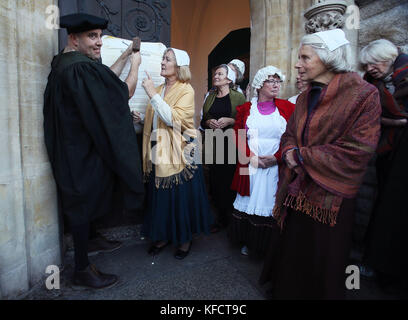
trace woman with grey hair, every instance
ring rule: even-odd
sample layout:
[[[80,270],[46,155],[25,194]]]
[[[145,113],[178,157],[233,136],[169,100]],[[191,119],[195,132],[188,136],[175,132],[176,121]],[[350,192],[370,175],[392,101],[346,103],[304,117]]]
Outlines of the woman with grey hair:
[[[370,43],[360,51],[360,65],[366,72],[364,78],[377,87],[380,95],[382,109],[381,120],[381,136],[377,151],[376,163],[378,186],[378,193],[367,234],[367,244],[364,262],[375,270],[382,286],[392,285],[392,282],[404,283],[406,291],[408,289],[408,278],[406,274],[408,267],[408,256],[400,253],[406,251],[406,246],[408,242],[408,237],[406,231],[408,227],[407,205],[405,199],[408,188],[408,171],[407,167],[408,159],[408,55],[399,53],[397,47],[389,41],[384,39],[380,39]]]
[[[282,230],[282,235],[278,247],[271,243],[261,277],[261,284],[271,280],[272,284],[271,297],[281,299],[342,299],[345,295],[345,275],[352,240],[351,235],[354,218],[354,199],[358,191],[368,162],[374,153],[380,133],[380,106],[378,92],[375,87],[367,83],[356,72],[351,72],[349,43],[341,29],[335,29],[304,36],[301,42],[296,66],[302,80],[311,82],[309,88],[298,96],[295,110],[281,139],[282,158],[285,164],[281,167],[275,205],[273,214]]]

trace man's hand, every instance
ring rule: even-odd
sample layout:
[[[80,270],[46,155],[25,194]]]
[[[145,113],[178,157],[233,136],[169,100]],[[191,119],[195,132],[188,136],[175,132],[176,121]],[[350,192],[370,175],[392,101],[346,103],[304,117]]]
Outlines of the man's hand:
[[[130,55],[130,60],[132,67],[133,65],[137,66],[140,66],[141,62],[141,58],[140,51],[136,52],[132,52]]]
[[[131,57],[131,56],[133,52],[133,44],[130,44],[128,47],[119,57],[110,68],[115,74],[119,77],[123,70],[129,57]]]
[[[145,78],[142,82],[142,86],[145,90],[150,99],[157,93],[152,80],[150,76],[146,70],[145,72],[148,78]]]

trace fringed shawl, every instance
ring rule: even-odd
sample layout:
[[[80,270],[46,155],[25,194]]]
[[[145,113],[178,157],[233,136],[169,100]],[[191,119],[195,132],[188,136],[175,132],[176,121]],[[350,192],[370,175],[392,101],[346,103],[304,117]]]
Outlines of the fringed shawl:
[[[190,84],[186,83],[178,82],[173,85],[164,98],[164,101],[170,106],[172,114],[172,127],[168,126],[158,117],[157,139],[157,143],[154,148],[155,152],[155,182],[156,188],[168,188],[178,184],[185,180],[189,180],[193,177],[196,166],[192,160],[194,156],[194,144],[190,143],[190,139],[196,138],[197,134],[194,125],[194,91]],[[151,140],[154,111],[150,103],[146,110],[145,122],[143,133],[143,169],[146,181],[152,170],[152,153]],[[156,89],[159,94],[165,89],[163,84]]]
[[[380,99],[382,107],[382,116],[387,118],[398,119],[408,118],[408,55],[404,54],[400,54],[396,59],[393,66],[392,82],[395,87],[395,91],[392,95],[385,86],[382,80],[372,78],[369,74],[366,74],[364,78],[370,83],[374,84],[378,88],[380,95]],[[398,137],[403,131],[403,127],[383,126],[380,140],[377,149],[377,154],[384,154],[394,149],[396,142],[397,144]]]
[[[366,82],[357,73],[351,72],[335,75],[322,95],[318,104],[308,117],[307,105],[310,88],[299,96],[294,112],[281,139],[282,154],[291,148],[298,147],[303,161],[299,175],[285,165],[280,166],[280,172],[276,202],[273,215],[282,228],[286,212],[286,206],[309,215],[317,221],[332,226],[336,224],[337,215],[343,198],[353,198],[357,193],[367,165],[375,150],[380,134],[380,118],[381,110],[378,92],[375,87]],[[304,137],[302,142],[303,131]]]

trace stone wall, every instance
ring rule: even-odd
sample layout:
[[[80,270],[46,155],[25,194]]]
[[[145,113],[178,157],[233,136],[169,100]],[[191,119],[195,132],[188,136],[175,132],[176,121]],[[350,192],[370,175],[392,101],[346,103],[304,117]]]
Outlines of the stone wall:
[[[372,41],[380,38],[384,38],[389,40],[398,46],[402,47],[403,50],[408,53],[408,0],[389,0],[385,1],[379,0],[361,0],[356,2],[360,8],[360,18],[361,20],[359,34],[359,44],[360,48]]]
[[[297,56],[299,45],[301,38],[305,33],[304,24],[305,20],[303,16],[305,10],[309,8],[314,2],[313,0],[298,0],[294,1],[280,0],[251,0],[250,4],[251,14],[251,60],[250,81],[252,81],[256,71],[265,66],[272,65],[282,70],[286,77],[285,83],[282,87],[280,95],[281,98],[287,98],[297,93],[295,87],[295,80],[297,73],[294,67],[297,61]]]
[[[45,28],[46,8],[51,4],[56,4],[57,0],[12,0],[2,0],[0,7],[0,67],[2,74],[0,81],[0,93],[2,105],[0,109],[0,144],[1,148],[0,159],[0,298],[5,299],[13,298],[26,291],[44,277],[46,266],[60,263],[60,250],[57,209],[54,183],[43,141],[42,113],[43,95],[50,67],[50,62],[57,49],[57,32]]]

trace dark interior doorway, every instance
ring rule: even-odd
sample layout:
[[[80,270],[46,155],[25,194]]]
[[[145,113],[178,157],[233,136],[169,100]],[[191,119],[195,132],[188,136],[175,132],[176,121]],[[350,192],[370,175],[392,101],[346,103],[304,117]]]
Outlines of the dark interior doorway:
[[[241,88],[244,92],[249,81],[250,57],[250,39],[251,35],[250,28],[244,28],[232,31],[218,43],[218,44],[212,51],[208,57],[208,88],[212,88],[212,76],[213,68],[221,64],[227,63],[233,59],[239,59],[245,63],[245,68],[244,79],[240,85]]]

